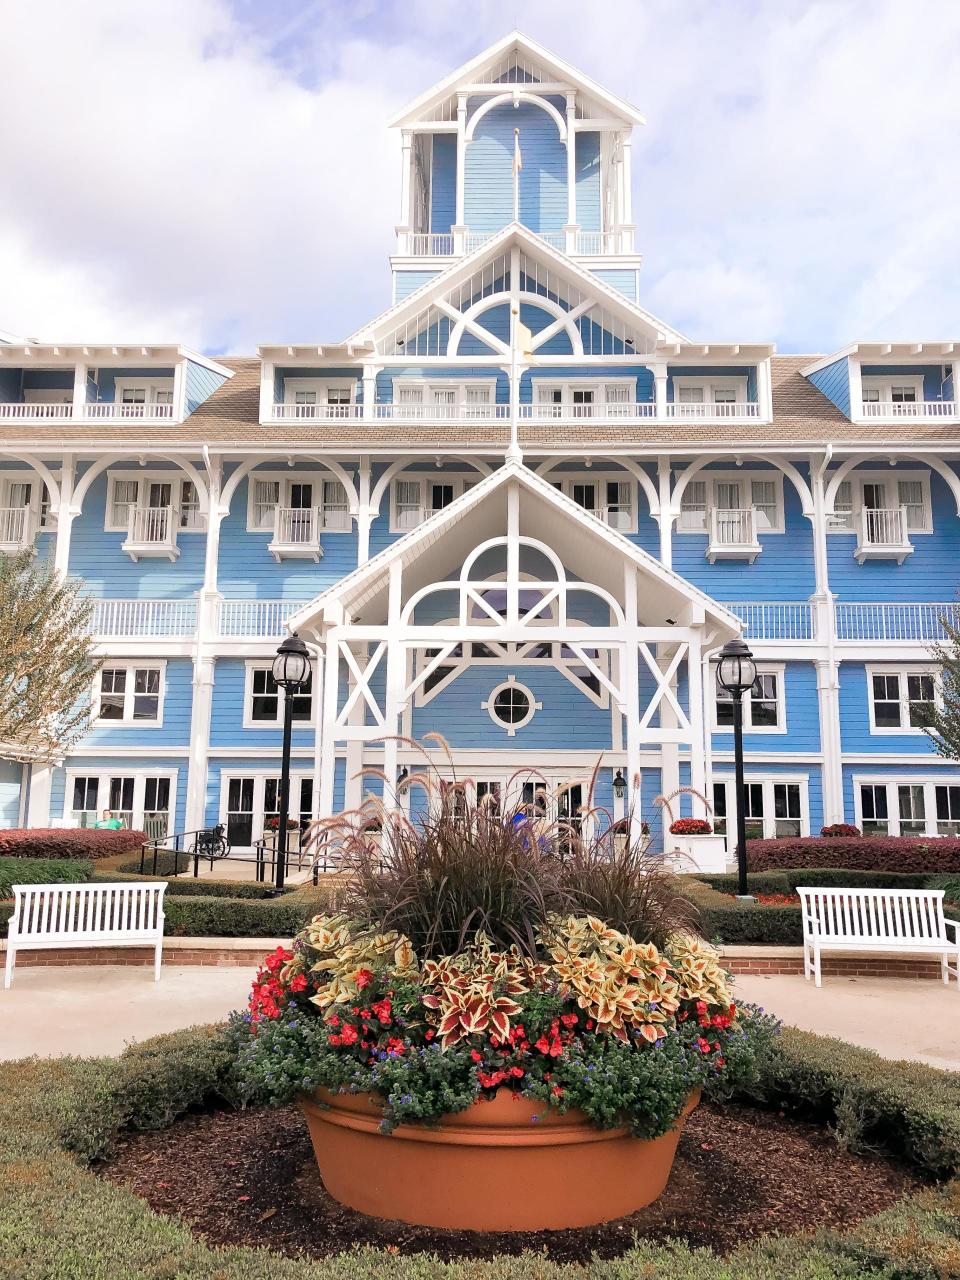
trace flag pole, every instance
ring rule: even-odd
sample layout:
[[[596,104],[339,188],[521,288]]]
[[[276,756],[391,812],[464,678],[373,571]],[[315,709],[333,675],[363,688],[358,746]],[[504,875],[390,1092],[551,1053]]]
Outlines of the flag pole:
[[[519,402],[517,344],[519,317],[519,305],[512,301],[510,311],[510,337],[511,359],[510,390],[510,443],[507,455],[507,461],[522,461],[522,455],[519,444],[518,424]]]

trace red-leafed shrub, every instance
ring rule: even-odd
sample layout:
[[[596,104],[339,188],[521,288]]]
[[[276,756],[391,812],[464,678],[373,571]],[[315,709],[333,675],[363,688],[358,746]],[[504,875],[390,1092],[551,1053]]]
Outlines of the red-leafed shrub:
[[[915,872],[947,872],[960,871],[960,839],[954,838],[860,836],[856,839],[848,836],[838,838],[806,837],[747,841],[747,867],[752,871],[810,868],[838,868],[874,871]]]
[[[834,838],[839,837],[860,837],[862,833],[859,828],[852,824],[844,823],[838,823],[822,827],[820,833],[822,837]]]
[[[680,818],[671,823],[668,831],[674,835],[710,835],[714,832],[709,821],[701,818]]]
[[[101,830],[81,828],[60,829],[32,828],[0,830],[0,856],[22,858],[83,859],[101,859],[139,848],[146,837],[143,831],[123,830]]]

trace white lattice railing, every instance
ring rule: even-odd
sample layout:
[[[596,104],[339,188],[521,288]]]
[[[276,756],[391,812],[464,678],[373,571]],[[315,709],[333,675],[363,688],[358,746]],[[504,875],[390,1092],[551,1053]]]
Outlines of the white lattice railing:
[[[906,509],[902,507],[884,509],[878,508],[862,508],[858,517],[860,545],[864,547],[899,547],[908,545],[906,521]]]
[[[838,641],[880,641],[929,643],[943,639],[945,635],[941,619],[946,618],[954,625],[960,625],[960,604],[956,602],[938,603],[916,602],[899,603],[859,602],[837,602],[835,606],[835,627]]]
[[[948,418],[958,416],[958,404],[954,401],[931,401],[919,400],[910,402],[865,401],[860,405],[860,416],[867,418],[894,419]]]
[[[759,403],[751,402],[704,402],[700,403],[668,402],[666,406],[666,417],[673,419],[717,420],[740,419],[757,419],[760,415]]]
[[[510,417],[510,405],[487,403],[465,404],[444,404],[394,403],[374,405],[374,418],[382,420],[424,420],[436,422],[449,422],[506,419]]]
[[[737,509],[727,509],[713,508],[710,513],[711,529],[711,544],[721,547],[751,547],[756,545],[756,527],[755,508],[749,507]]]
[[[584,404],[524,404],[519,406],[519,418],[537,421],[570,419],[577,420],[589,419],[594,420],[623,419],[653,419],[656,415],[656,405],[652,402],[627,402]]]
[[[793,602],[724,602],[724,606],[743,621],[745,637],[752,640],[813,640],[816,634],[814,605],[806,601]]]
[[[220,601],[218,612],[218,632],[221,638],[259,638],[270,639],[282,637],[285,633],[285,623],[287,618],[304,607],[307,601],[261,600],[242,601],[234,600]]]
[[[445,256],[452,255],[454,251],[454,239],[451,233],[408,233],[406,240],[406,252],[415,256]]]
[[[127,538],[126,542],[131,545],[150,547],[173,547],[176,542],[176,524],[174,507],[169,506],[159,507],[135,507],[130,509]]]
[[[197,600],[143,599],[97,599],[94,603],[90,629],[92,634],[100,639],[149,637],[182,638],[195,636],[197,625]]]
[[[70,419],[73,415],[73,403],[34,403],[6,402],[0,404],[0,419],[28,420],[63,419]]]
[[[273,405],[273,420],[299,420],[303,419],[327,421],[332,420],[356,419],[362,416],[363,405],[357,404],[304,404],[282,403]]]
[[[0,509],[0,546],[19,550],[33,543],[37,526],[36,514],[28,505]]]
[[[316,546],[319,542],[319,520],[317,508],[294,508],[276,507],[275,512],[273,542],[281,546]]]
[[[157,403],[89,402],[82,406],[81,411],[82,415],[90,419],[100,420],[107,419],[170,420],[174,418],[174,405]]]

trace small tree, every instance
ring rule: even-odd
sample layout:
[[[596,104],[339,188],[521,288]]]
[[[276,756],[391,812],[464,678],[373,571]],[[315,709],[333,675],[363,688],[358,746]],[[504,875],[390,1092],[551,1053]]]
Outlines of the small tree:
[[[25,551],[15,556],[0,556],[0,759],[49,763],[64,756],[85,733],[88,725],[92,683],[100,664],[92,655],[91,616],[94,602],[79,595],[79,585],[62,577],[50,563],[36,561],[31,551]]]
[[[960,760],[960,626],[956,623],[957,615],[953,611],[939,620],[946,637],[931,648],[931,656],[939,664],[941,685],[938,703],[919,708],[923,728],[931,739],[938,754],[951,760]]]

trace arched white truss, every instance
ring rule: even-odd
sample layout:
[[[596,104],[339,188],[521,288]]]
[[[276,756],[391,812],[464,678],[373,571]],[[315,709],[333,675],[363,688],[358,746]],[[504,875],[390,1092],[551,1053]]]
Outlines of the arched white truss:
[[[380,504],[392,480],[413,462],[422,460],[422,455],[412,455],[392,462],[371,490],[370,501],[371,514],[375,516],[380,513]],[[474,469],[484,476],[492,474],[492,468],[481,460],[465,455],[448,454],[444,453],[444,462],[451,461],[460,462]],[[417,473],[422,476],[430,473]]]
[[[86,469],[74,489],[71,507],[73,514],[77,515],[81,514],[83,501],[95,481],[111,467],[120,464],[130,465],[131,459],[129,453],[111,455],[97,460]],[[209,495],[206,481],[194,464],[187,459],[172,453],[151,455],[150,461],[158,460],[169,462],[178,468],[193,482],[198,496],[198,503],[200,514],[205,515],[209,513]]]
[[[628,473],[637,482],[640,489],[647,498],[650,514],[655,520],[660,518],[660,503],[658,490],[648,473],[632,459],[619,456],[612,459],[617,467]],[[570,462],[570,458],[552,457],[540,462],[534,469],[538,475],[548,478],[556,466],[565,461]],[[591,454],[593,458],[604,456],[603,454]]]
[[[47,488],[51,505],[54,509],[60,505],[61,493],[60,487],[47,465],[33,454],[25,452],[12,452],[4,451],[2,457],[21,462],[33,470]]]
[[[833,514],[836,495],[840,485],[858,466],[877,460],[879,455],[894,471],[889,455],[880,455],[866,453],[846,460],[831,474],[825,490],[825,505],[827,514]],[[901,458],[921,462],[942,477],[948,486],[955,500],[958,516],[960,516],[960,476],[941,459],[929,455],[905,452],[896,454],[897,460]]]
[[[583,301],[573,308],[565,309],[552,299],[530,291],[518,290],[514,296],[517,302],[537,307],[554,317],[554,322],[533,335],[532,349],[534,353],[561,331],[565,331],[570,339],[573,355],[580,356],[584,354],[582,337],[576,321],[596,305],[592,298]],[[477,323],[479,316],[494,308],[507,305],[510,299],[502,294],[492,294],[479,300],[461,313],[448,338],[448,354],[452,357],[459,354],[459,344],[465,331],[485,342],[494,350],[510,351],[496,336]]]
[[[702,455],[694,460],[683,472],[674,486],[671,498],[670,519],[676,519],[680,513],[680,503],[688,484],[711,465],[719,462],[749,458],[766,462],[780,471],[791,481],[801,500],[802,514],[812,520],[814,516],[814,500],[810,488],[796,467],[785,459],[743,451],[738,451],[723,455]]]
[[[560,140],[565,143],[567,139],[566,123],[556,108],[545,98],[537,94],[516,88],[512,91],[504,93],[488,99],[475,112],[466,127],[465,138],[467,143],[473,141],[477,126],[487,113],[504,104],[516,104],[523,102],[536,106],[548,114],[556,123]]]
[[[271,458],[257,458],[245,461],[231,473],[221,490],[219,504],[221,514],[228,514],[233,497],[243,480],[262,466],[275,466],[279,463],[288,464],[290,454],[284,454]],[[339,462],[325,457],[297,454],[297,461],[308,461],[321,466],[337,478],[344,487],[347,497],[349,514],[354,517],[358,514],[359,497],[351,476]]]

